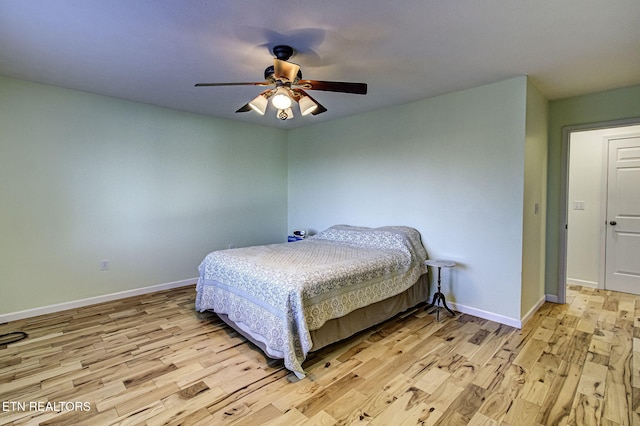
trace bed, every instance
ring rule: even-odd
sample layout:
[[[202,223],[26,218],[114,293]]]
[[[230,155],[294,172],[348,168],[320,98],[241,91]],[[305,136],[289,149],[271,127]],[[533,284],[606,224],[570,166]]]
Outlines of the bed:
[[[413,228],[401,226],[390,226],[375,228],[336,225],[303,240],[295,242],[214,251],[206,256],[198,268],[200,274],[196,289],[196,310],[213,312],[256,345],[270,358],[283,359],[285,367],[301,379],[306,376],[302,366],[307,354],[388,319],[428,298],[427,268],[424,263],[426,253],[419,232]]]

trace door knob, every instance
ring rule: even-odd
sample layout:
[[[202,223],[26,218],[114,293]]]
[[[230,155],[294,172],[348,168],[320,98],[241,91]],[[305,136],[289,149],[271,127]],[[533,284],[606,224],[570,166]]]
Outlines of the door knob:
[[[611,225],[615,225],[618,223],[614,220],[613,220],[608,223]]]

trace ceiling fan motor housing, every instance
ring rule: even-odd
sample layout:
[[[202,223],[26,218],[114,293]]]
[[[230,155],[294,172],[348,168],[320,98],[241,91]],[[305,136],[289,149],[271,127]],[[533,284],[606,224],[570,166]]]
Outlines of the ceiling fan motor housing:
[[[273,76],[275,72],[274,66],[270,65],[265,69],[264,74],[264,78],[265,80],[269,80],[274,77]],[[296,77],[298,81],[299,80],[302,79],[302,73],[299,69]]]
[[[292,56],[294,52],[293,48],[287,45],[278,45],[273,48],[273,53],[276,57],[277,59],[281,60],[286,61]]]

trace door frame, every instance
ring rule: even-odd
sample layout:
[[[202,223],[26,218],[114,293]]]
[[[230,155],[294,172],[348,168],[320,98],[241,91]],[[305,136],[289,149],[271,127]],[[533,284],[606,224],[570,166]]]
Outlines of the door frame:
[[[635,125],[640,125],[640,117],[635,118],[623,119],[564,126],[562,129],[562,147],[560,200],[559,257],[559,267],[557,303],[566,304],[566,289],[567,255],[568,223],[569,202],[568,198],[569,178],[569,159],[570,137],[571,133],[580,131],[597,130],[611,128],[625,127]]]

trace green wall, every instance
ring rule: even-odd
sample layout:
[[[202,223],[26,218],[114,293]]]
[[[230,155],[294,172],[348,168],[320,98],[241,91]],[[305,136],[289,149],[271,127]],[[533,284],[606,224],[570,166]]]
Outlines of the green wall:
[[[549,102],[549,143],[547,224],[545,290],[548,295],[558,295],[558,287],[560,268],[560,260],[561,228],[564,224],[564,220],[561,216],[561,197],[563,160],[562,155],[562,129],[567,126],[573,126],[640,117],[640,85]]]
[[[0,77],[0,315],[8,313],[196,278],[198,263],[209,250],[284,241],[288,231],[295,228],[319,230],[336,223],[367,225],[405,224],[419,228],[431,257],[448,257],[460,263],[444,281],[453,303],[500,319],[519,320],[540,295],[540,268],[545,269],[545,293],[557,295],[562,128],[571,125],[640,117],[640,85],[548,103],[548,154],[540,128],[544,129],[546,102],[525,76],[426,100],[289,131],[256,126]],[[546,224],[530,204],[539,203],[547,212]],[[108,271],[99,271],[102,258],[111,261]],[[543,155],[548,156],[545,193]],[[546,236],[544,256],[538,251]]]
[[[523,244],[521,312],[521,318],[531,314],[545,298],[544,286],[546,213],[546,182],[547,166],[548,102],[532,82],[527,81],[527,109],[526,113],[524,189],[523,210]]]
[[[212,249],[286,241],[287,232],[287,194],[286,131],[249,125],[7,78],[0,78],[0,314],[25,310],[198,277],[198,263]],[[100,265],[102,259],[110,260],[110,269],[101,272]]]
[[[367,226],[408,225],[419,229],[430,258],[454,259],[459,265],[445,272],[443,287],[449,301],[462,310],[516,325],[521,318],[521,291],[523,255],[523,218],[527,77],[519,77],[497,83],[303,128],[289,130],[289,229],[304,228],[318,231],[338,223]]]

